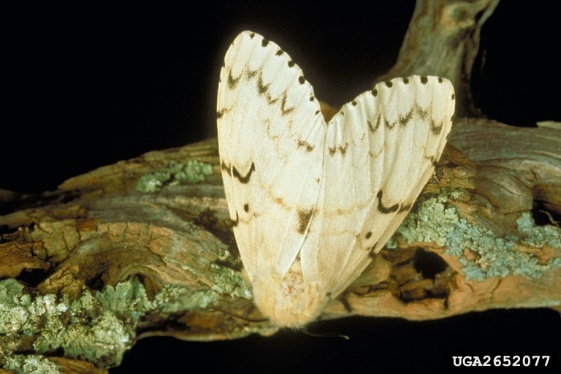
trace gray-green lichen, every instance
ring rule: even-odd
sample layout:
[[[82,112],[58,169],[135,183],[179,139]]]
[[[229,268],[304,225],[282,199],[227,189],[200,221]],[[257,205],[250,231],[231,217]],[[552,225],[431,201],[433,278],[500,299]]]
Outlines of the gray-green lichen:
[[[193,267],[183,263],[179,265],[186,271],[192,273],[195,278],[208,279],[211,288],[215,293],[226,295],[233,298],[244,298],[250,300],[252,299],[252,290],[250,285],[244,278],[241,272],[234,270],[227,266],[223,266],[218,263],[208,262],[202,267]],[[221,260],[225,262],[231,262],[231,257],[226,260]]]
[[[522,245],[531,246],[535,248],[540,248],[546,245],[556,248],[561,248],[561,230],[554,226],[536,226],[529,212],[522,214],[518,220],[518,230],[524,237],[510,235],[503,237],[498,237],[490,230],[469,222],[465,219],[458,216],[456,209],[448,203],[449,196],[438,196],[419,203],[417,210],[409,214],[396,232],[408,242],[433,242],[445,248],[447,254],[459,257],[466,279],[480,281],[488,277],[505,277],[510,274],[532,277],[539,277],[543,272],[552,268],[561,266],[561,257],[552,258],[545,264],[539,263],[539,258],[531,253],[526,253],[515,249]],[[466,256],[466,248],[472,255]]]
[[[237,297],[248,299],[252,299],[252,290],[250,284],[243,278],[242,274],[229,268],[220,266],[216,264],[210,264],[211,269],[215,275],[213,279],[215,280],[212,287],[213,290],[221,294],[226,294],[236,298]]]
[[[204,181],[206,176],[212,174],[212,167],[210,164],[204,163],[194,160],[190,160],[184,163],[180,162],[172,161],[164,168],[156,172],[146,174],[139,178],[136,187],[137,190],[141,192],[150,193],[159,191],[164,185],[173,185],[181,183],[190,183],[188,184],[198,183]]]
[[[57,374],[62,373],[58,365],[40,355],[13,355],[6,358],[6,363],[5,368],[19,373],[34,374]]]
[[[66,296],[58,297],[52,294],[32,296],[26,293],[24,286],[14,279],[0,280],[0,358],[5,357],[6,364],[16,368],[43,363],[48,364],[31,356],[18,354],[19,346],[22,340],[32,339],[32,347],[35,354],[45,354],[58,350],[63,350],[66,357],[84,359],[103,367],[110,367],[119,365],[125,352],[135,343],[137,322],[149,312],[167,312],[171,313],[206,308],[219,300],[216,292],[209,290],[192,291],[185,287],[176,285],[166,285],[151,301],[147,296],[144,287],[136,278],[108,287],[102,291],[92,291],[84,287],[80,296],[71,302]]]
[[[559,228],[552,225],[536,226],[532,216],[528,213],[523,213],[517,221],[517,225],[518,231],[525,235],[525,237],[522,241],[522,243],[537,247],[543,247],[545,244],[555,248],[561,248],[561,231]]]
[[[215,304],[219,301],[218,295],[214,292],[210,290],[191,291],[184,287],[170,285],[166,285],[156,296],[154,299],[154,305],[158,306],[157,309],[163,312],[170,313],[174,313],[187,310],[204,309]]]

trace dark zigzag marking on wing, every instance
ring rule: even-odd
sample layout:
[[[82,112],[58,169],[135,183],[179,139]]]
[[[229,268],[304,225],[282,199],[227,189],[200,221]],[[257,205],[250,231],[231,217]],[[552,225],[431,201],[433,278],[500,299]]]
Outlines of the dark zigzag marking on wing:
[[[330,157],[331,156],[335,155],[338,151],[339,152],[344,156],[346,152],[349,145],[348,143],[345,143],[345,146],[339,145],[333,147],[329,147],[328,149]]]
[[[399,123],[401,127],[405,127],[412,118],[415,111],[415,106],[404,116],[399,115],[398,118]]]
[[[386,118],[381,112],[376,119],[376,123],[373,127],[371,122],[367,120],[367,125],[372,133],[376,132],[382,122],[384,126],[389,129],[393,129],[398,122],[401,127],[405,127],[412,120],[415,115],[424,121],[429,123],[430,131],[435,135],[439,135],[444,127],[445,121],[444,119],[437,124],[435,120],[431,118],[430,114],[431,112],[430,108],[424,109],[417,105],[414,106],[407,114],[398,116],[398,121],[393,123],[389,122]]]
[[[245,184],[249,183],[250,180],[252,175],[255,170],[255,166],[253,162],[252,163],[250,169],[247,173],[246,175],[242,175],[235,167],[231,165],[229,166],[222,162],[221,166],[221,170],[227,171],[228,175],[232,176],[237,179],[240,183]]]
[[[257,82],[257,86],[258,94],[261,95],[267,93],[270,87],[270,83],[268,84],[264,84],[263,80],[263,76],[261,71],[258,76]],[[266,95],[269,102],[271,101],[270,95]]]
[[[298,139],[297,144],[297,148],[303,148],[306,152],[310,152],[315,148],[314,145],[313,145],[306,141],[302,139]]]
[[[286,92],[283,94],[283,98],[281,104],[281,113],[283,116],[290,113],[291,112],[296,108],[294,107],[290,107],[286,108],[287,95]]]
[[[262,72],[258,70],[253,70],[245,69],[244,72],[248,80],[250,80],[257,76],[256,85],[257,92],[259,96],[264,96],[270,105],[275,104],[282,96],[281,107],[281,113],[283,116],[288,114],[292,112],[296,107],[286,107],[287,97],[286,89],[282,94],[282,95],[274,99],[272,97],[269,92],[270,84],[265,84],[262,77]],[[234,86],[228,88],[234,88],[238,84],[240,77],[235,82]]]
[[[377,208],[380,213],[385,214],[393,213],[399,210],[400,205],[401,204],[397,203],[391,206],[387,207],[382,203],[383,195],[383,190],[379,190],[379,191],[376,196],[378,200],[378,203]]]
[[[250,70],[247,66],[239,77],[234,78],[230,72],[228,76],[228,88],[232,90],[236,88],[241,78],[244,74],[250,80],[257,76],[256,86],[258,95],[266,97],[268,104],[274,104],[280,99],[278,98],[273,99],[269,93],[270,83],[265,85],[261,69]],[[284,90],[281,96],[282,97],[281,106],[281,112],[283,116],[291,112],[296,108],[292,107],[286,107],[287,95],[286,89]],[[260,45],[265,48],[269,45],[269,40],[263,39]],[[304,84],[305,80],[304,76],[298,76],[298,84]],[[292,60],[288,61],[289,69],[297,65]],[[284,52],[279,49],[275,54],[276,57],[281,56]],[[256,35],[249,35],[252,38]]]
[[[232,90],[235,89],[238,84],[240,80],[242,75],[241,75],[236,78],[233,77],[230,70],[228,77],[227,83],[228,89]]]

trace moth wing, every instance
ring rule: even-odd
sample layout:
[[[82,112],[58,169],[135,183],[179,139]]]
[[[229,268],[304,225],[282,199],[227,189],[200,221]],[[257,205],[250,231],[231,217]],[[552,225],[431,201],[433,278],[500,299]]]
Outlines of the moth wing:
[[[326,293],[336,295],[344,290],[364,269],[370,261],[368,257],[382,248],[398,227],[434,171],[434,165],[443,151],[451,126],[451,120],[454,110],[454,92],[450,81],[441,78],[412,76],[377,84],[373,90],[360,95],[341,109],[328,124],[324,157],[324,176],[316,210],[309,233],[309,237],[301,256],[302,268],[306,270],[304,277],[310,279],[319,279]]]
[[[285,274],[298,254],[307,232],[309,221],[317,201],[322,173],[322,164],[326,125],[312,87],[304,78],[302,71],[278,45],[265,39],[260,35],[246,31],[237,36],[227,52],[224,65],[221,70],[217,102],[219,149],[222,173],[230,217],[234,222],[234,232],[244,266],[252,281],[258,272]]]

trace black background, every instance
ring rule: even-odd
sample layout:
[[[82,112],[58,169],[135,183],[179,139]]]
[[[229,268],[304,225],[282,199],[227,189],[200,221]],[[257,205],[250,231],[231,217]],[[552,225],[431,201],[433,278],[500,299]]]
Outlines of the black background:
[[[0,154],[0,188],[24,192],[52,190],[66,178],[152,150],[177,147],[215,135],[215,99],[219,70],[225,51],[237,33],[248,28],[281,45],[301,67],[321,100],[340,105],[367,89],[375,77],[390,68],[394,62],[413,10],[414,1],[345,2],[335,5],[286,2],[233,1],[224,6],[213,2],[174,8],[147,6],[116,7],[43,5],[6,11],[9,25],[3,39],[3,77],[4,99]],[[354,318],[313,324],[313,332],[347,334],[351,339],[316,337],[288,330],[268,339],[256,336],[229,342],[192,343],[168,338],[151,338],[139,341],[113,373],[131,373],[150,364],[160,365],[162,372],[189,371],[196,362],[209,369],[233,369],[248,370],[260,368],[269,372],[287,370],[349,368],[377,372],[383,368],[417,368],[450,367],[452,355],[483,354],[556,354],[557,366],[560,357],[548,340],[559,341],[561,326],[558,313],[547,310],[512,310],[475,313],[442,320],[419,323],[393,319]],[[530,126],[540,120],[561,120],[558,52],[560,35],[553,1],[519,2],[503,1],[482,30],[482,51],[474,70],[474,90],[480,107],[493,119],[519,126]]]

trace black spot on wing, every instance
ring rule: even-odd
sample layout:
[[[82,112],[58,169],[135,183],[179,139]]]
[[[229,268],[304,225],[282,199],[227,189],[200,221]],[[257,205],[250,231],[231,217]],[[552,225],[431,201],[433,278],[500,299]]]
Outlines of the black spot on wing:
[[[302,210],[298,211],[298,222],[297,231],[298,233],[303,235],[306,231],[313,215],[313,209],[308,209],[310,210]]]
[[[387,87],[390,88],[394,85],[393,84],[391,81],[387,81],[385,82],[384,82]]]
[[[371,94],[375,97],[377,96],[378,92],[376,88],[374,88],[371,92]]]
[[[428,77],[426,76],[421,76],[420,78],[420,82],[423,84],[427,84],[428,82]]]
[[[275,55],[277,56],[281,56],[284,52],[284,51],[279,49],[276,53]]]
[[[382,203],[383,195],[383,190],[380,190],[377,194],[378,204],[377,208],[380,213],[385,214],[389,214],[398,211],[399,207],[400,207],[399,203],[394,204],[390,206],[384,206],[383,201]]]
[[[269,43],[269,41],[265,39],[263,39],[261,43],[262,48],[263,47],[267,47],[267,46]]]
[[[288,62],[288,67],[291,68],[295,66],[295,62],[291,60],[289,61]]]
[[[365,236],[366,239],[370,239],[371,235],[372,237],[372,231],[371,233],[370,231],[366,233]]]
[[[408,84],[409,83],[409,79],[407,78],[403,78],[403,82],[404,84]]]
[[[244,210],[246,213],[249,212],[249,205],[247,202],[246,205],[245,203],[243,207],[244,209]]]
[[[304,76],[300,76],[298,79],[298,80],[301,85],[305,83],[305,79]]]

